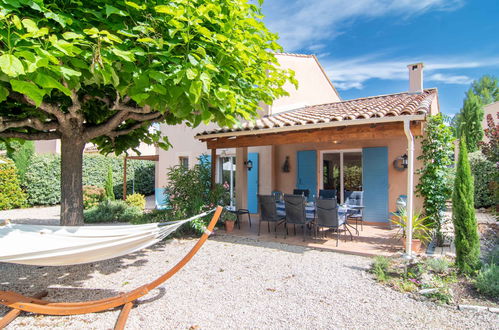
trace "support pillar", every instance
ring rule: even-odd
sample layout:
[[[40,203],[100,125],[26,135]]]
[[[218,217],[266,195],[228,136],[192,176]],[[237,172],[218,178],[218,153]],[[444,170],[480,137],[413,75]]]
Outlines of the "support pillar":
[[[211,189],[214,190],[216,181],[216,149],[211,149]]]

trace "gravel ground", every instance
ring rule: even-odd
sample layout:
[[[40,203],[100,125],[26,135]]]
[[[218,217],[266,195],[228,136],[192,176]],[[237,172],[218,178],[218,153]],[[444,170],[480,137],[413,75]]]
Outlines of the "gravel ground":
[[[366,271],[371,259],[281,244],[214,234],[187,266],[163,285],[142,299],[131,312],[127,325],[131,329],[179,329],[194,328],[209,329],[232,328],[405,328],[462,328],[499,329],[499,315],[487,312],[459,311],[425,302],[418,302],[402,294],[377,284]],[[128,256],[91,264],[67,267],[34,267],[0,263],[0,289],[17,290],[27,294],[33,294],[49,286],[49,299],[54,301],[99,299],[132,289],[160,275],[184,255],[196,241],[189,239],[164,241],[149,249]],[[25,313],[10,325],[10,329],[25,327],[30,328],[112,329],[119,313],[118,309],[106,312],[67,317],[34,316]],[[8,310],[1,307],[0,316]]]

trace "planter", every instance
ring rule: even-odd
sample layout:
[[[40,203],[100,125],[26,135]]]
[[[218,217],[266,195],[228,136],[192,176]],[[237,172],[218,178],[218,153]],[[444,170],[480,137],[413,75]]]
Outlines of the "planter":
[[[411,248],[412,252],[419,253],[420,250],[422,246],[422,244],[421,240],[417,239],[413,239],[412,241]],[[404,238],[402,238],[402,243],[404,247],[404,250],[406,247],[406,239]]]
[[[226,231],[227,232],[229,233],[233,231],[234,227],[235,221],[229,221],[227,220],[224,222]]]

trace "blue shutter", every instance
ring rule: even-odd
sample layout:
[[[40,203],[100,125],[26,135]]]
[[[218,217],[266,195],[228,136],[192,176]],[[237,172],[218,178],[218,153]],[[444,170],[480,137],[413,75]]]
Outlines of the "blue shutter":
[[[388,151],[387,147],[377,147],[375,148],[364,148],[362,154],[362,160],[363,197],[363,202],[365,207],[364,212],[364,220],[370,222],[388,222]]]
[[[246,167],[242,169],[247,171],[247,206],[250,213],[258,213],[258,202],[257,197],[259,184],[258,180],[259,180],[259,153],[248,153],[248,161],[252,161],[252,169],[248,171]]]
[[[166,193],[166,189],[164,188],[155,188],[155,200],[156,208],[159,209],[164,209],[169,208],[168,201],[168,197]]]
[[[297,151],[297,178],[296,189],[309,189],[310,191],[309,200],[311,200],[313,195],[317,194],[317,167],[316,162],[317,158],[317,154],[315,150],[308,150],[304,151]]]

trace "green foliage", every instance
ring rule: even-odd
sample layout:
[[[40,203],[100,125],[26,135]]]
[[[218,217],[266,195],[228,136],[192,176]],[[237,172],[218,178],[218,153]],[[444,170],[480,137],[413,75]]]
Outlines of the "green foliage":
[[[170,125],[185,122],[195,126],[203,122],[215,121],[221,126],[234,126],[239,116],[247,119],[256,116],[260,101],[271,104],[274,99],[285,94],[282,86],[292,74],[279,69],[273,52],[282,50],[277,43],[278,36],[268,31],[262,20],[263,16],[258,5],[245,0],[226,1],[210,0],[161,0],[137,4],[131,1],[97,0],[84,2],[72,1],[8,1],[0,2],[0,42],[3,46],[3,52],[0,56],[0,102],[8,99],[11,104],[7,107],[1,107],[0,116],[13,115],[12,119],[29,117],[44,120],[49,117],[46,111],[36,111],[42,104],[55,106],[57,111],[67,112],[68,107],[80,105],[86,129],[106,122],[117,113],[114,101],[134,107],[146,108],[159,115],[149,115],[151,120],[163,120]],[[136,126],[140,116],[136,115],[121,123],[118,135],[101,134],[91,140],[104,152],[121,152],[138,146],[140,141],[159,142],[159,134],[148,130],[147,124]],[[34,104],[14,102],[13,92],[18,92],[30,98]],[[32,123],[23,128],[29,134],[38,130]],[[72,92],[80,98],[75,104]]]
[[[37,155],[34,156],[26,174],[23,184],[26,188],[29,204],[34,205],[52,205],[60,203],[60,155]],[[123,192],[123,158],[109,157],[101,155],[91,155],[85,154],[83,160],[83,185],[103,187],[107,176],[109,167],[112,168],[114,187],[114,193],[116,198],[122,198]],[[136,192],[145,195],[151,195],[154,191],[154,163],[149,161],[135,160],[129,160],[127,166],[127,191],[131,192],[133,184]]]
[[[472,92],[474,91],[470,88],[467,93],[460,113],[458,119],[458,137],[461,139],[466,136],[467,148],[470,152],[477,151],[479,142],[483,139],[482,119],[484,115],[483,106],[479,97]]]
[[[5,159],[0,159],[3,163],[0,163],[0,210],[6,210],[15,208],[26,207],[26,196],[21,188],[15,165],[11,160]]]
[[[108,171],[104,185],[106,199],[113,200],[115,199],[114,191],[113,176],[113,172],[111,166],[108,166]]]
[[[229,193],[221,184],[216,184],[213,190],[211,189],[210,182],[211,173],[210,164],[205,157],[201,157],[198,162],[192,169],[187,169],[181,166],[177,166],[170,168],[167,175],[169,180],[166,188],[168,203],[171,209],[173,217],[178,219],[190,217],[211,209],[218,205],[228,205],[230,197]],[[198,231],[203,233],[206,222],[210,217],[204,219],[195,220],[190,224]]]
[[[130,206],[125,202],[121,200],[112,200],[106,199],[96,207],[84,211],[84,221],[87,223],[103,223],[126,222],[131,222],[141,217],[142,215],[142,210],[134,206]]]
[[[87,209],[98,206],[104,199],[105,195],[105,191],[103,188],[94,186],[84,186],[83,189],[83,201],[84,209]]]
[[[416,172],[421,175],[416,190],[417,194],[424,198],[423,208],[425,214],[435,226],[437,241],[442,244],[443,240],[441,229],[444,220],[441,212],[445,209],[446,201],[451,198],[450,166],[453,162],[453,137],[451,129],[444,123],[442,115],[440,114],[429,117],[424,137],[421,142],[422,150],[422,155],[417,158],[423,162],[423,167]]]
[[[486,118],[487,128],[483,130],[485,135],[488,140],[487,142],[482,142],[480,145],[482,152],[487,158],[490,161],[494,163],[499,163],[499,124],[496,125],[492,114],[488,114]],[[496,119],[499,119],[499,113],[496,113]]]
[[[465,136],[460,140],[460,148],[452,201],[453,209],[453,219],[455,236],[456,258],[456,264],[460,271],[465,274],[472,274],[480,268],[480,262],[479,258],[480,252],[480,245],[475,214],[474,203],[474,188],[468,156]]]
[[[425,262],[428,268],[432,271],[436,273],[447,273],[451,264],[446,258],[427,258]]]
[[[478,291],[493,298],[499,298],[499,265],[495,263],[490,264],[486,265],[481,269],[476,278],[474,284]]]
[[[412,219],[412,238],[421,240],[422,243],[427,244],[431,239],[431,227],[434,225],[429,221],[428,217],[423,217],[420,212],[414,212]],[[398,213],[399,214],[394,214],[393,218],[389,220],[395,225],[399,227],[399,231],[395,235],[395,237],[402,238],[406,238],[407,230],[407,223],[408,217],[406,208],[401,208]]]
[[[16,166],[18,173],[20,181],[24,183],[25,174],[29,166],[35,150],[33,141],[22,141],[19,143],[17,143],[16,147],[8,150],[6,155],[13,160]]]
[[[472,89],[474,94],[480,97],[480,100],[483,105],[486,105],[494,102],[499,101],[499,81],[496,77],[489,75],[483,75],[479,80],[475,80],[472,84]]]
[[[231,221],[237,221],[237,215],[235,213],[224,210],[221,218],[222,222]]]
[[[495,263],[493,264],[499,265],[499,245],[497,244],[499,241],[498,241],[497,241],[495,246],[494,247],[488,254],[486,257],[486,263],[490,264]],[[499,238],[497,239],[499,240]]]
[[[139,193],[133,193],[135,194],[127,195],[126,199],[126,203],[131,206],[134,206],[144,211],[146,203],[145,196]]]
[[[492,206],[496,204],[495,195],[497,178],[498,177],[496,164],[490,161],[479,151],[469,154],[469,160],[474,182],[474,204],[475,208],[488,207]]]
[[[360,166],[352,165],[350,166],[345,166],[344,169],[344,184],[345,190],[356,191],[354,190],[359,190],[359,189],[362,185],[362,170]]]
[[[378,281],[383,282],[388,280],[389,279],[388,270],[389,272],[390,261],[391,260],[386,257],[382,256],[376,256],[374,259],[371,269],[371,271],[375,276]]]

